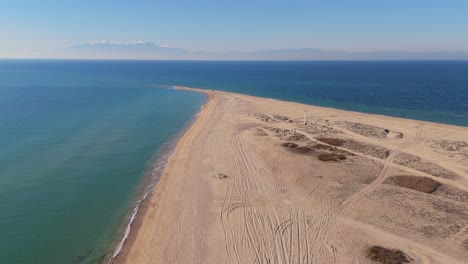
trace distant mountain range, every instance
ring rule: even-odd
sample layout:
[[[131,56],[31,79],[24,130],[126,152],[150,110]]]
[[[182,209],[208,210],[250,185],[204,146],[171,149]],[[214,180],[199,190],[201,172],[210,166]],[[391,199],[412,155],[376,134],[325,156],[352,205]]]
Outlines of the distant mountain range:
[[[181,60],[468,60],[468,51],[383,51],[361,52],[351,52],[327,50],[303,48],[305,49],[276,49],[262,50],[251,52],[219,52],[197,51],[190,51],[178,48],[165,46],[160,46],[154,43],[146,41],[136,41],[124,43],[120,43],[104,40],[102,41],[96,41],[47,52],[36,52],[30,57],[49,58],[95,59],[138,59]]]

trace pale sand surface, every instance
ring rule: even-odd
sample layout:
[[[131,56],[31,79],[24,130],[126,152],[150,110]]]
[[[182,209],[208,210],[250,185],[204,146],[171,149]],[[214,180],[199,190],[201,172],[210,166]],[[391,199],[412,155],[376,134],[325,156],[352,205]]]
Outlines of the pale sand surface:
[[[403,251],[413,263],[468,263],[468,128],[339,110],[223,92],[177,87],[209,94],[209,100],[193,125],[181,139],[153,195],[147,204],[135,230],[117,262],[131,264],[150,263],[376,263],[366,257],[368,248],[375,245]],[[428,193],[398,186],[392,178],[396,175],[423,176],[442,183],[434,192]],[[344,139],[342,146],[318,145],[318,137]],[[322,153],[345,155],[346,159],[337,161],[322,161],[317,158]],[[308,112],[309,124],[303,125],[304,110]],[[295,148],[282,146],[286,141],[298,144]]]

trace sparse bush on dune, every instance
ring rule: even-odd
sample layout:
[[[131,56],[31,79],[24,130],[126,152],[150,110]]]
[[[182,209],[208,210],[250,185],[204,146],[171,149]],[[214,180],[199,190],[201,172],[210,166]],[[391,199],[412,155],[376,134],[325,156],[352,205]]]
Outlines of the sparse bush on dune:
[[[422,192],[427,193],[432,193],[436,191],[441,185],[441,183],[430,178],[426,177],[415,176],[411,176],[397,175],[399,176],[394,176],[389,179],[389,181],[401,187],[402,187]]]
[[[342,154],[328,153],[321,153],[318,155],[318,159],[322,161],[332,161],[345,160],[346,158],[346,156]]]
[[[287,140],[294,141],[302,141],[307,140],[307,137],[302,134],[294,134],[296,135],[292,135],[287,138]]]
[[[379,246],[372,246],[367,249],[367,257],[377,262],[385,264],[400,264],[409,263],[411,259],[405,253],[400,250],[394,249],[389,249]]]
[[[298,144],[290,142],[285,142],[280,145],[290,150],[291,152],[301,154],[305,154],[309,153],[313,151],[314,150],[306,146],[298,146]]]
[[[306,154],[313,151],[314,150],[310,148],[305,146],[300,146],[302,147],[297,147],[291,150],[293,151],[293,152],[301,154]]]
[[[330,145],[337,146],[342,146],[346,141],[342,139],[336,138],[330,138],[320,137],[315,139],[317,139],[317,140],[325,143]]]

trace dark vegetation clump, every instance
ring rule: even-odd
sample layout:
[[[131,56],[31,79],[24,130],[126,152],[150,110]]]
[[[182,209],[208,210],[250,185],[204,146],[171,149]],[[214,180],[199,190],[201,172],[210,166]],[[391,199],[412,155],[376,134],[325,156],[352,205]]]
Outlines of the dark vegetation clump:
[[[317,140],[325,143],[330,145],[337,146],[342,146],[346,141],[342,139],[336,138],[332,138],[318,137]]]
[[[313,145],[313,148],[323,150],[336,150],[336,148],[328,145],[318,143],[318,144]]]
[[[346,158],[346,156],[342,154],[330,153],[322,153],[318,155],[318,159],[322,161],[334,161],[345,160]]]
[[[389,249],[379,246],[373,246],[368,248],[367,253],[367,257],[377,262],[385,264],[401,264],[408,263],[412,260],[405,253],[400,250],[394,249]]]
[[[288,149],[292,152],[300,154],[306,154],[313,151],[313,149],[306,146],[298,146],[298,144],[290,142],[285,142],[280,145]]]
[[[286,148],[295,148],[299,145],[298,144],[290,142],[287,142],[283,143],[280,145]]]
[[[413,176],[408,176],[398,175],[400,176],[395,176],[390,178],[391,181],[398,186],[418,191],[426,193],[432,193],[436,191],[441,185],[441,183],[432,179],[427,177]]]
[[[302,147],[297,147],[290,150],[293,151],[295,153],[301,154],[305,154],[309,153],[313,151],[314,150],[310,148],[305,146],[300,146]]]
[[[384,154],[385,158],[389,157],[391,153],[390,150],[385,150]]]

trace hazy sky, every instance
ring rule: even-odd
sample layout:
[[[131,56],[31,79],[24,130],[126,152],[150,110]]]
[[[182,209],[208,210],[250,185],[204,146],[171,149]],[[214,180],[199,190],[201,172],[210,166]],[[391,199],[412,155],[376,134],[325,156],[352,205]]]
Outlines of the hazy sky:
[[[388,50],[468,50],[468,0],[330,0],[324,1],[306,0],[302,1],[252,0],[247,1],[233,0],[190,0],[185,1],[107,0],[0,0],[0,50],[15,49],[34,50],[55,49],[96,40],[110,40],[120,42],[135,40],[145,40],[191,50],[226,51],[247,51],[274,48],[311,48],[353,51]]]

